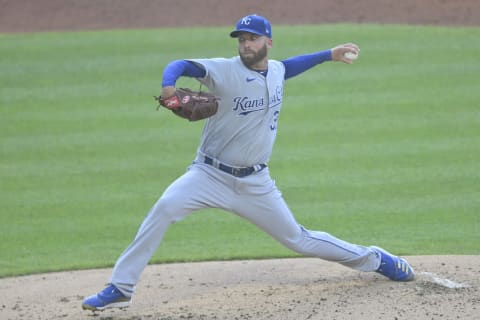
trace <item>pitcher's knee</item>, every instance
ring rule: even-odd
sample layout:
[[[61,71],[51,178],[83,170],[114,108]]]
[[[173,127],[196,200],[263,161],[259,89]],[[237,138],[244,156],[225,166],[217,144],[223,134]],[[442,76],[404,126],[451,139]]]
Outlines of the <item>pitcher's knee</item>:
[[[294,237],[293,238],[285,239],[281,241],[286,247],[295,252],[304,255],[311,255],[311,251],[308,247],[308,241],[304,238],[306,238],[306,233],[304,228],[300,227],[298,234]]]
[[[300,225],[300,231],[297,237],[293,239],[289,239],[284,242],[284,245],[293,251],[305,256],[311,256],[320,257],[324,255],[328,252],[331,245],[332,245],[330,241],[325,241],[324,237],[327,233],[315,231],[315,235],[309,230]]]
[[[161,197],[155,204],[152,209],[150,215],[161,216],[169,220],[170,223],[174,223],[179,221],[186,216],[188,212],[183,206],[180,202],[168,197]]]

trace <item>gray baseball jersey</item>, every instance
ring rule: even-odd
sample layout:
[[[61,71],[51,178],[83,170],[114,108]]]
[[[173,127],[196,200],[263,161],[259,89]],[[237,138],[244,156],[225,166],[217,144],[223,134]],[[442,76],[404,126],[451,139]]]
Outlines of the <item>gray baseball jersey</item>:
[[[268,162],[276,136],[277,122],[282,103],[285,67],[281,62],[269,60],[268,67],[268,73],[266,77],[257,72],[247,68],[238,57],[229,59],[219,58],[190,60],[201,65],[207,72],[205,77],[199,80],[214,94],[220,98],[218,113],[207,120],[202,134],[199,152],[205,154],[231,166],[246,167]]]

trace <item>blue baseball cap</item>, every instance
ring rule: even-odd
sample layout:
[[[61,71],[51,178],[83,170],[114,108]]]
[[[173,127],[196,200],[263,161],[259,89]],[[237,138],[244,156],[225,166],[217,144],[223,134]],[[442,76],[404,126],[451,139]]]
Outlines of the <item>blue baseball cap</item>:
[[[270,22],[265,18],[261,16],[253,14],[254,15],[249,15],[242,18],[238,21],[236,25],[236,29],[229,34],[232,38],[238,37],[239,33],[243,32],[247,32],[263,36],[267,36],[268,38],[272,38],[272,34]]]

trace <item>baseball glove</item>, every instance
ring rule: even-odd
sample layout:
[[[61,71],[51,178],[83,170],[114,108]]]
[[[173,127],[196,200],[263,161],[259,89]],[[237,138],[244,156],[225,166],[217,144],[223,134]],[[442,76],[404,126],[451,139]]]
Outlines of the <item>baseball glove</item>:
[[[160,96],[154,96],[155,100],[159,102],[157,109],[162,106],[170,110],[179,117],[187,119],[190,121],[195,121],[207,118],[215,114],[218,109],[218,99],[213,94],[206,92],[199,92],[186,88],[178,88],[173,96],[168,98],[163,98]]]

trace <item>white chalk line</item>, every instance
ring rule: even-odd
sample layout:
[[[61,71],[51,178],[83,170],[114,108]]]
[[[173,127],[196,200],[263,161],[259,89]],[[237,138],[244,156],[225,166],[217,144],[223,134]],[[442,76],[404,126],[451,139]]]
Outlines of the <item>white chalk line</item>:
[[[467,288],[471,286],[465,283],[458,283],[454,281],[442,277],[434,273],[428,272],[421,272],[420,275],[423,275],[427,277],[432,281],[437,284],[451,289],[463,288]]]

